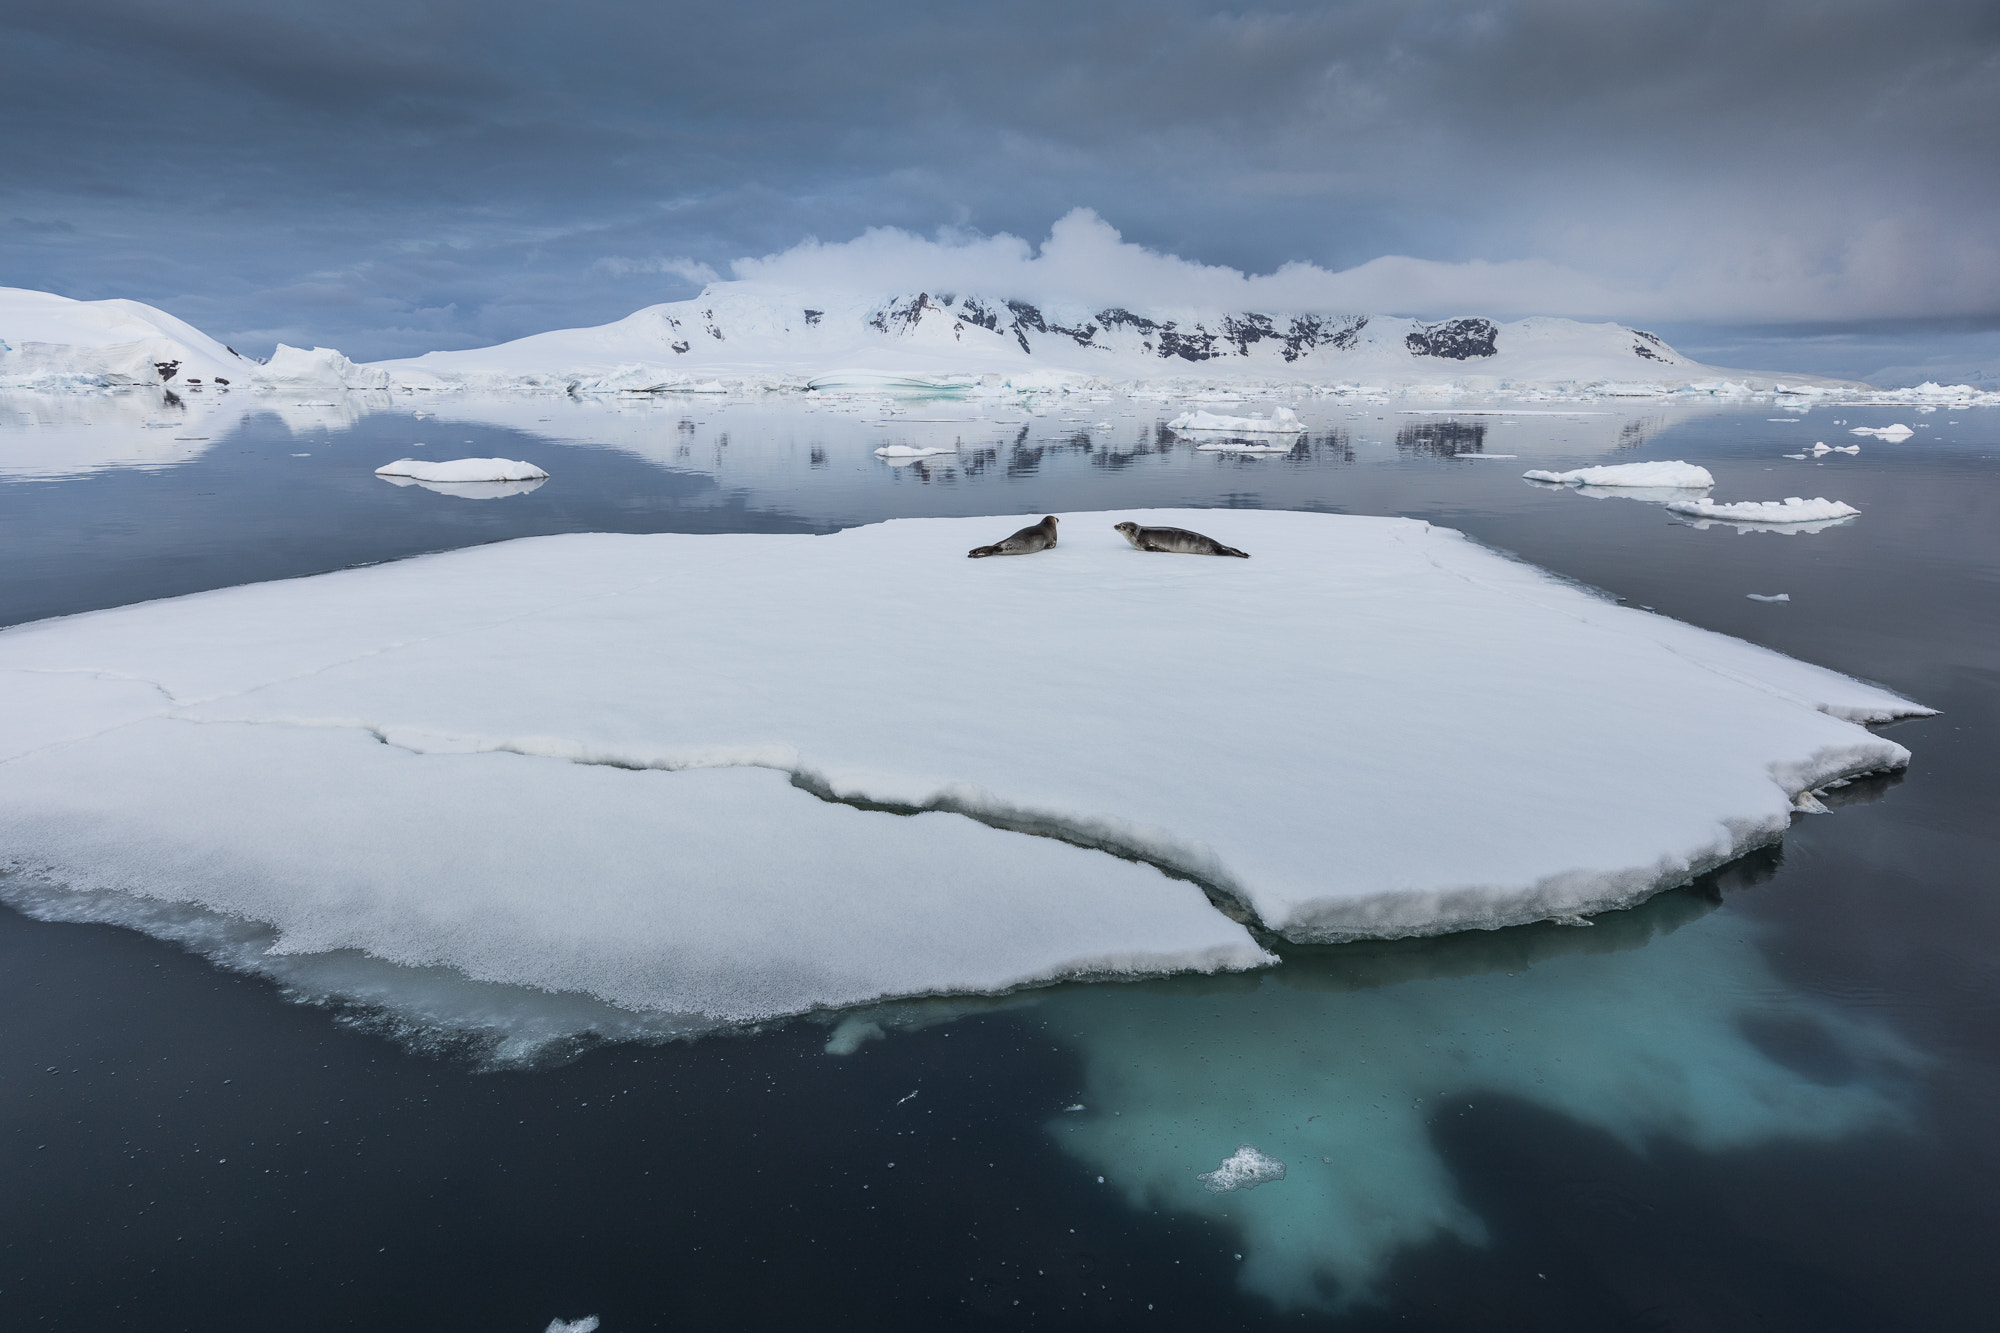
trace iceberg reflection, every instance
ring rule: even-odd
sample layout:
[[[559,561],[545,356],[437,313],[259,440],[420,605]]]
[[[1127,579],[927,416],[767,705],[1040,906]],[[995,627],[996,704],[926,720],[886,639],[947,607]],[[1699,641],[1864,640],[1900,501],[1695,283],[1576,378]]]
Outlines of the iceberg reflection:
[[[1709,915],[1715,901],[1684,889],[1577,930],[1549,924],[1447,938],[1289,951],[1285,967],[1251,977],[1107,987],[1052,996],[1044,1009],[1051,1030],[1072,1040],[1085,1059],[1087,1112],[1050,1122],[1058,1143],[1122,1190],[1133,1208],[1170,1209],[1227,1222],[1242,1233],[1242,1286],[1284,1308],[1335,1307],[1364,1298],[1398,1252],[1444,1238],[1483,1243],[1486,1224],[1462,1202],[1430,1132],[1433,1120],[1495,1094],[1540,1106],[1607,1133],[1637,1152],[1663,1138],[1711,1152],[1782,1140],[1826,1141],[1895,1119],[1916,1054],[1884,1027],[1792,990],[1773,973],[1754,939],[1760,927],[1737,914]],[[1253,1192],[1211,1193],[1197,1175],[1247,1141],[1290,1166],[1285,1179]],[[1770,1031],[1807,1035],[1816,1058],[1793,1068],[1768,1052]]]

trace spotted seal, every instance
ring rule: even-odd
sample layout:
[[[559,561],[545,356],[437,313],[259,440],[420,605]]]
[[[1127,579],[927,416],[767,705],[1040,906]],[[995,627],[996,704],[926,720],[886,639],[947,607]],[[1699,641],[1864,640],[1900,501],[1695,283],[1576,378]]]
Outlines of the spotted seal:
[[[1133,547],[1145,551],[1249,558],[1247,553],[1222,544],[1207,536],[1178,527],[1143,527],[1133,522],[1127,521],[1113,525]]]
[[[974,548],[967,553],[970,558],[979,558],[1000,555],[1028,554],[1044,550],[1057,544],[1057,517],[1047,515],[1037,524],[1021,529],[998,543]]]

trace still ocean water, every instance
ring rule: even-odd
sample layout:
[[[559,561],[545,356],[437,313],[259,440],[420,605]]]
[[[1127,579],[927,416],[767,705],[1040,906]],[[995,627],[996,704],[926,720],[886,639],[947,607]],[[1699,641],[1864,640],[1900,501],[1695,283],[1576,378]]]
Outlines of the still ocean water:
[[[1860,785],[1831,817],[1801,817],[1782,847],[1584,930],[1548,925],[1424,941],[1296,950],[1262,976],[1052,989],[997,1001],[912,1005],[683,1044],[602,1046],[496,1070],[467,1044],[386,1031],[367,1008],[321,1009],[139,933],[0,914],[0,1312],[19,1329],[412,1328],[540,1332],[554,1316],[600,1315],[605,1330],[735,1327],[1853,1329],[1975,1328],[1991,1317],[1991,1238],[2000,1231],[2000,903],[1994,892],[2000,661],[1999,411],[1893,409],[1530,403],[1547,416],[1305,399],[1306,441],[1282,458],[1201,454],[1158,427],[1179,405],[1106,397],[1031,416],[964,403],[483,400],[414,405],[407,399],[171,405],[141,393],[108,400],[0,400],[0,624],[533,534],[573,531],[821,531],[893,517],[1181,505],[1407,515],[1440,523],[1638,604],[1882,683],[1944,712],[1892,730],[1916,757],[1900,780]],[[1825,495],[1863,508],[1850,524],[1790,535],[1687,526],[1652,504],[1535,488],[1520,471],[1671,457],[1710,467],[1719,500]],[[403,455],[525,457],[553,475],[534,491],[481,501],[378,481],[372,468]],[[1285,1180],[1219,1196],[1192,1183],[1246,1141],[1287,1162]],[[873,447],[956,443],[957,456],[891,467]],[[1921,428],[1900,445],[1847,433],[1900,420]],[[1863,452],[1792,459],[1819,439]],[[1440,773],[1439,802],[1480,800]]]

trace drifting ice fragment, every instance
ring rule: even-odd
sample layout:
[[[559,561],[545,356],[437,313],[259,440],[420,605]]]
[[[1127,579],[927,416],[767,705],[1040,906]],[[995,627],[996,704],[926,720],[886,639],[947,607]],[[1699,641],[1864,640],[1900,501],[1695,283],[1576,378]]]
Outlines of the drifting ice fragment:
[[[1749,599],[1768,603],[1787,602],[1791,600],[1788,593],[1770,595],[1751,593],[1745,595]]]
[[[1587,467],[1564,472],[1531,470],[1523,474],[1526,479],[1549,483],[1596,487],[1704,489],[1715,485],[1713,476],[1704,468],[1681,461],[1654,462]]]
[[[594,1314],[574,1321],[567,1321],[559,1317],[550,1322],[544,1333],[596,1333],[600,1326],[600,1318]]]
[[[1252,1144],[1244,1143],[1213,1172],[1203,1173],[1196,1176],[1212,1194],[1254,1188],[1262,1184],[1285,1179],[1286,1163],[1262,1153]]]
[[[1207,431],[1258,434],[1299,434],[1305,429],[1296,412],[1280,405],[1270,417],[1221,415],[1198,410],[1182,414],[1167,423],[1169,428],[1177,432]]]
[[[1855,445],[1830,447],[1822,442],[1816,442],[1811,451],[1815,456],[1822,456],[1831,452],[1839,452],[1852,455],[1858,455],[1861,446]]]
[[[444,461],[433,461],[405,458],[376,469],[376,474],[385,478],[406,477],[419,482],[448,483],[543,481],[549,474],[531,463],[500,458],[468,458]]]
[[[1786,524],[1824,522],[1857,516],[1861,511],[1845,503],[1818,498],[1806,500],[1795,496],[1781,501],[1718,503],[1708,500],[1670,502],[1666,507],[1671,511],[1695,517],[1736,522],[1777,523]]]
[[[887,459],[904,458],[912,459],[940,455],[955,454],[958,450],[935,447],[915,447],[899,445],[893,445],[877,448],[874,452],[876,456]]]
[[[1905,425],[1898,423],[1883,428],[1852,428],[1850,434],[1867,435],[1893,442],[1904,440],[1913,435],[1914,431]]]
[[[1257,561],[1132,561],[1111,520],[1206,528],[1213,514],[1168,510],[1071,515],[1060,548],[998,569],[959,556],[1007,518],[903,520],[826,535],[580,534],[534,539],[0,629],[0,897],[43,915],[151,923],[201,912],[270,929],[279,947],[243,965],[273,969],[340,952],[707,1022],[745,1022],[899,995],[995,992],[1057,978],[1257,967],[1270,957],[1215,903],[1299,942],[1432,934],[1624,907],[1784,835],[1797,791],[1907,762],[1906,750],[1856,724],[1928,712],[1882,690],[1742,642],[1614,605],[1422,521],[1243,511],[1231,523]],[[1173,641],[1180,672],[1132,671],[1132,643]],[[1185,679],[1239,679],[1250,661],[1258,688],[1188,692]],[[1439,804],[1438,772],[1483,793],[1478,803]],[[1311,605],[1310,632],[1271,633]],[[1201,782],[1166,781],[1199,754]]]

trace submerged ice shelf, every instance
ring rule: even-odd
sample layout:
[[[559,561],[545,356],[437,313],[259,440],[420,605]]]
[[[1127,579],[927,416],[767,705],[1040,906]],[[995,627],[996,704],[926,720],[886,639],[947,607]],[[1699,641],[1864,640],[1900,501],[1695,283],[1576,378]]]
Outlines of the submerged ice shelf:
[[[342,950],[720,1023],[902,995],[997,990],[1056,978],[1253,967],[1270,959],[1234,916],[1294,941],[1428,934],[1591,912],[1631,903],[1782,835],[1801,792],[1909,757],[1860,725],[1928,711],[1885,691],[1729,638],[1607,602],[1424,522],[1260,511],[1063,514],[1062,545],[1029,558],[967,562],[962,551],[1018,523],[1006,518],[904,520],[823,536],[580,535],[534,539],[22,626],[0,633],[0,819],[13,895],[38,882],[92,895],[180,902],[275,927],[280,956]],[[1258,557],[1245,563],[1135,552],[1110,527],[1126,518],[1203,530]]]

